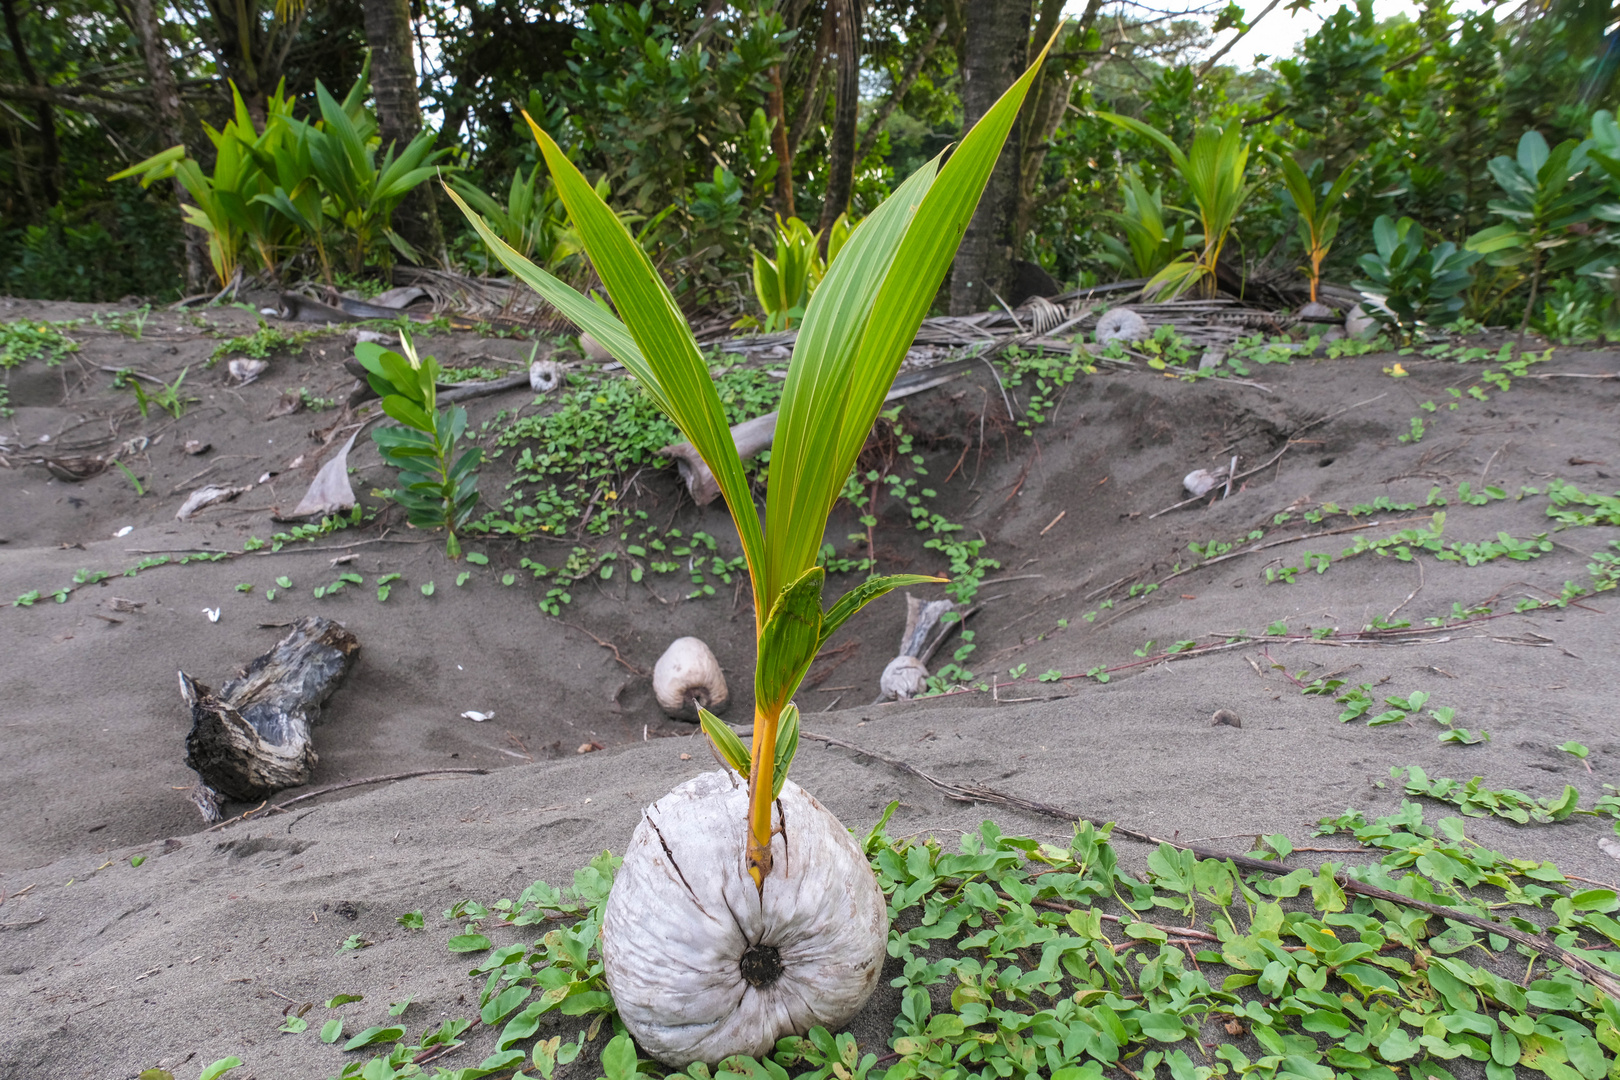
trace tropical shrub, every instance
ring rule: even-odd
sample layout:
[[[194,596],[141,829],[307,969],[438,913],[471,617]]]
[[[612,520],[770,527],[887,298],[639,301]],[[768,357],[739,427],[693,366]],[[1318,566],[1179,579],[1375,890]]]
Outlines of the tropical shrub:
[[[1354,286],[1378,302],[1371,306],[1370,314],[1405,340],[1419,329],[1435,322],[1449,322],[1463,310],[1462,294],[1470,285],[1470,269],[1482,256],[1476,252],[1462,250],[1447,240],[1430,249],[1424,242],[1422,233],[1410,217],[1394,221],[1386,215],[1378,218],[1372,229],[1377,251],[1360,256],[1359,265],[1367,278],[1355,281]]]
[[[1490,161],[1490,170],[1506,197],[1490,202],[1489,207],[1504,221],[1475,233],[1467,242],[1467,250],[1483,255],[1492,265],[1516,268],[1529,287],[1520,323],[1521,334],[1530,323],[1544,272],[1572,269],[1582,261],[1582,249],[1570,227],[1586,223],[1599,192],[1595,187],[1579,182],[1587,167],[1590,142],[1567,140],[1550,150],[1546,138],[1533,129],[1521,136],[1515,157],[1499,156]]]
[[[1151,279],[1178,257],[1186,246],[1185,225],[1179,221],[1172,229],[1166,226],[1161,185],[1148,190],[1137,170],[1128,168],[1122,181],[1123,212],[1108,211],[1105,216],[1124,230],[1126,239],[1124,243],[1113,237],[1104,235],[1099,238],[1105,249],[1102,259],[1120,273]]]

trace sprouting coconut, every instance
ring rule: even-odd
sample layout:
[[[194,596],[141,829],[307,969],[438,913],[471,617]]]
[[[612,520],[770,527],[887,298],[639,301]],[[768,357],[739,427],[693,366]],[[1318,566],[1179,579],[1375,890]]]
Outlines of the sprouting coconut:
[[[1039,59],[966,136],[947,161],[926,163],[854,230],[820,283],[805,312],[782,391],[763,526],[708,367],[673,297],[623,224],[550,137],[530,121],[552,177],[622,322],[507,246],[447,187],[493,254],[636,376],[709,466],[733,516],[753,586],[757,648],[751,749],[704,707],[699,720],[729,770],[690,780],[646,809],[615,880],[603,920],[602,943],[606,979],[624,1024],[646,1051],[672,1066],[768,1052],[782,1036],[846,1024],[876,987],[886,950],[886,901],[859,846],[830,813],[785,778],[799,740],[794,694],[824,641],[861,607],[894,588],[944,579],[909,574],[869,579],[823,608],[824,571],[816,564],[828,517],[953,255],[1039,65]]]
[[[652,677],[655,696],[662,710],[672,718],[698,720],[698,709],[704,708],[717,713],[724,709],[728,701],[727,685],[718,661],[705,643],[696,637],[687,636],[678,639],[670,645],[655,664]]]
[[[648,808],[632,839],[603,914],[603,964],[620,1015],[646,1053],[673,1065],[716,1061],[735,1052],[764,1057],[782,1035],[820,1025],[836,1031],[853,1017],[878,983],[886,953],[887,906],[860,846],[831,813],[790,780],[775,801],[774,871],[759,892],[746,872],[747,790],[745,777],[728,770],[708,772],[684,783]],[[682,989],[671,992],[670,959],[683,962]]]

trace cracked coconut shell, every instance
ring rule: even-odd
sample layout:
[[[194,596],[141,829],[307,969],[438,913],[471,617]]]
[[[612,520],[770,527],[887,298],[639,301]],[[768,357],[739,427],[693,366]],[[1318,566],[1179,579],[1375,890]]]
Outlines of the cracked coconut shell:
[[[716,1062],[735,1053],[764,1057],[783,1036],[806,1033],[815,1024],[838,1031],[855,1015],[877,986],[886,955],[888,917],[885,899],[861,848],[836,818],[792,781],[785,782],[775,805],[774,863],[761,894],[748,874],[746,856],[748,785],[728,770],[706,773],[680,785],[646,809],[614,881],[603,918],[602,951],[606,978],[622,1020],[644,1051],[670,1066]]]

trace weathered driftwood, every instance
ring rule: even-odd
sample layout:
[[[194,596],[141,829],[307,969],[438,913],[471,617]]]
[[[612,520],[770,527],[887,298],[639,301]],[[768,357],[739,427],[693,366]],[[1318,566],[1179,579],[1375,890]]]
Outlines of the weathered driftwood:
[[[228,681],[216,692],[180,671],[180,689],[192,712],[192,727],[186,739],[186,764],[198,774],[200,783],[192,797],[209,823],[218,821],[222,797],[242,801],[265,799],[276,791],[309,783],[317,760],[310,729],[322,720],[322,708],[350,670],[360,647],[357,638],[342,625],[322,617],[306,616],[296,621],[287,635],[270,651],[252,661],[241,675]]]
[[[902,636],[898,655],[887,665],[880,679],[880,695],[876,701],[909,699],[924,691],[928,677],[927,660],[949,631],[952,624],[940,624],[940,619],[957,608],[952,601],[944,599],[925,602],[907,593],[907,621]]]

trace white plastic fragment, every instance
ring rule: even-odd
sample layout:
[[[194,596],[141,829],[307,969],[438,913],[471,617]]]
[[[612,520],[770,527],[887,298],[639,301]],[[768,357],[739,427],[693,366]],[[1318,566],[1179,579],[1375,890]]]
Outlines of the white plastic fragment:
[[[221,613],[221,608],[217,607],[211,609],[205,607],[202,611],[208,618],[211,623],[218,623]]]
[[[121,538],[130,534],[133,530],[133,526],[126,525],[114,533],[114,538]]]
[[[464,718],[480,723],[493,719],[496,714],[492,711],[487,713],[474,710],[467,710],[460,715]]]

